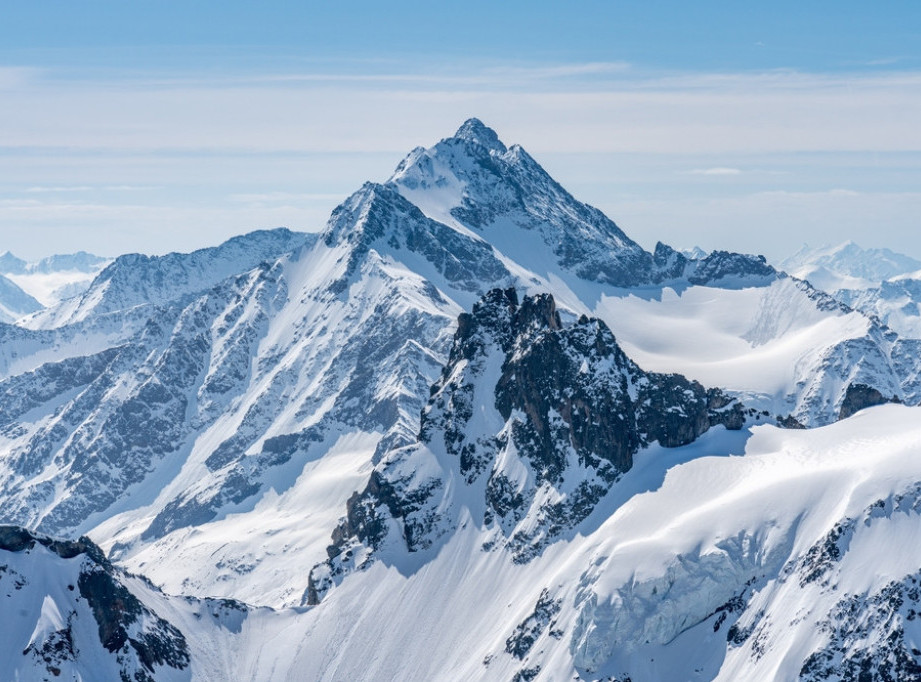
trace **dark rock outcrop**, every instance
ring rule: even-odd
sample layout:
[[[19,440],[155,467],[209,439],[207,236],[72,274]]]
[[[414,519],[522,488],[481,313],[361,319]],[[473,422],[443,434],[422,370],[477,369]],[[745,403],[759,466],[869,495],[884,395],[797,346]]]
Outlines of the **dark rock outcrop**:
[[[22,655],[30,655],[55,677],[60,676],[64,664],[76,662],[81,654],[74,644],[73,624],[87,613],[82,608],[88,607],[95,622],[101,647],[112,655],[119,666],[122,679],[140,682],[153,682],[159,669],[166,667],[184,671],[190,666],[190,655],[186,639],[177,628],[150,610],[122,581],[126,576],[109,562],[100,548],[85,536],[75,540],[59,540],[18,526],[0,525],[0,552],[27,553],[39,545],[62,559],[78,561],[80,566],[76,587],[69,585],[71,591],[76,589],[79,596],[66,614],[66,627],[51,632],[25,649]],[[24,589],[30,581],[25,575],[16,589]],[[30,560],[43,562],[40,554]]]
[[[19,552],[29,550],[37,544],[42,545],[64,559],[69,559],[85,554],[94,562],[107,567],[109,563],[100,547],[84,536],[76,540],[60,540],[16,526],[8,525],[0,525],[0,550],[12,552]]]
[[[305,599],[312,604],[349,569],[367,565],[387,538],[397,531],[406,550],[414,552],[426,549],[448,531],[444,477],[414,473],[435,468],[415,463],[436,459],[441,470],[455,469],[466,484],[482,488],[485,504],[483,526],[496,529],[517,562],[527,562],[555,539],[583,522],[620,476],[632,468],[635,453],[654,442],[669,448],[689,444],[715,424],[739,430],[746,416],[740,404],[717,389],[708,389],[679,375],[646,373],[627,357],[604,322],[584,316],[564,325],[551,295],[535,295],[520,301],[514,289],[493,289],[474,305],[472,312],[460,314],[450,357],[422,415],[418,443],[392,450],[375,469],[365,489],[348,499],[345,518],[334,532],[327,562],[313,570]],[[527,484],[522,486],[522,467],[527,467]],[[489,395],[491,404],[481,403]]]
[[[846,419],[862,409],[892,402],[901,402],[897,396],[889,398],[886,397],[877,389],[867,385],[858,383],[852,383],[848,387],[839,412],[839,420]]]

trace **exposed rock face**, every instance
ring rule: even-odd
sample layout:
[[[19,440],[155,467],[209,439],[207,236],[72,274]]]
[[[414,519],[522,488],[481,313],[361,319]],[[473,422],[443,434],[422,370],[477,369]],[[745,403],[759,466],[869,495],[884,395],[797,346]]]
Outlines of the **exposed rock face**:
[[[714,424],[739,429],[745,420],[740,403],[678,375],[645,373],[624,354],[604,322],[585,317],[564,326],[551,296],[544,294],[519,300],[515,289],[495,289],[486,294],[469,314],[461,314],[450,357],[424,411],[417,444],[391,451],[374,471],[366,488],[348,501],[346,517],[334,533],[328,562],[313,570],[305,601],[316,603],[326,589],[352,565],[366,566],[396,526],[408,552],[427,550],[452,527],[452,502],[444,481],[455,473],[484,498],[483,525],[495,529],[495,542],[508,548],[515,562],[528,562],[554,539],[581,524],[620,476],[631,468],[635,452],[656,441],[667,448],[690,443]]]
[[[99,638],[104,648],[119,659],[135,659],[139,665],[133,679],[140,681],[154,680],[153,676],[158,668],[166,666],[181,670],[189,667],[190,657],[185,638],[176,627],[154,614],[101,566],[93,570],[82,572],[78,582],[80,595],[87,601],[97,622]]]
[[[31,657],[54,677],[73,675],[80,680],[80,672],[103,676],[110,673],[98,669],[87,671],[86,666],[100,665],[97,655],[85,649],[100,647],[111,656],[110,661],[122,681],[153,682],[164,667],[179,671],[189,669],[190,653],[184,636],[177,628],[153,612],[123,584],[125,576],[110,564],[99,547],[85,537],[75,541],[59,540],[16,526],[0,526],[0,587],[7,579],[13,579],[14,592],[46,594],[41,615],[23,655]],[[99,642],[78,641],[79,633],[88,630],[76,627],[86,618],[94,620]],[[67,581],[66,601],[59,595],[63,591],[56,581]],[[48,551],[34,552],[36,546]],[[8,555],[33,554],[14,558]]]
[[[485,283],[501,281],[511,276],[488,244],[484,241],[461,234],[448,226],[428,218],[391,185],[366,183],[362,188],[334,210],[323,237],[324,243],[330,247],[348,243],[351,247],[346,277],[340,281],[339,286],[344,287],[348,277],[354,275],[369,251],[375,247],[412,253],[427,260],[451,286],[462,291],[479,292]]]
[[[84,554],[97,564],[104,566],[109,565],[102,550],[88,538],[84,536],[74,541],[54,539],[45,535],[34,533],[24,528],[18,526],[2,525],[0,529],[0,550],[12,552],[19,552],[31,549],[36,543],[45,547],[63,559],[70,559]]]
[[[689,274],[688,281],[692,284],[705,284],[717,281],[724,278],[735,277],[750,280],[761,278],[768,280],[773,279],[777,274],[774,268],[767,263],[764,256],[754,256],[723,251],[714,251],[706,257],[698,262],[693,272]]]
[[[848,387],[839,412],[839,419],[846,419],[862,409],[891,402],[900,402],[898,397],[887,398],[877,389],[867,385],[858,383],[852,383]]]
[[[722,251],[715,251],[700,258],[690,258],[686,255],[659,241],[652,255],[652,268],[649,280],[654,283],[682,280],[694,285],[721,284],[726,280],[735,279],[751,285],[768,283],[779,276],[778,272],[766,262],[766,257]]]

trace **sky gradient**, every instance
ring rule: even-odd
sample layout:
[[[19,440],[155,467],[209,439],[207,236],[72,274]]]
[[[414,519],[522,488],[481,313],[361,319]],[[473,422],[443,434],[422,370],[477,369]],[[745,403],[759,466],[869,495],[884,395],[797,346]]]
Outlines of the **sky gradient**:
[[[886,246],[921,258],[921,6],[917,3],[765,3],[759,9],[728,2],[679,2],[462,3],[449,10],[426,3],[79,2],[38,2],[5,6],[0,30],[0,248],[30,258],[85,248],[107,256],[129,251],[156,253],[197,248],[252,229],[282,225],[304,230],[320,230],[332,208],[366,180],[384,180],[409,149],[449,136],[466,117],[479,116],[508,143],[520,143],[578,198],[600,207],[646,248],[661,239],[678,247],[722,248],[784,257],[806,242],[815,245],[852,239],[865,246]]]

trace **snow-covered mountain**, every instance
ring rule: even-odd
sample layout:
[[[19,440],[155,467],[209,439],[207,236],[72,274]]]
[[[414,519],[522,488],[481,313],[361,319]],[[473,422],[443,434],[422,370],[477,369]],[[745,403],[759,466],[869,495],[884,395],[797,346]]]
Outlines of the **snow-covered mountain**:
[[[861,409],[893,400],[921,403],[921,341],[906,340],[873,319],[750,255],[681,253],[661,243],[648,253],[603,214],[573,198],[518,146],[506,147],[493,131],[474,118],[436,146],[412,151],[385,183],[367,183],[341,204],[318,236],[275,230],[244,235],[212,249],[160,257],[124,256],[107,265],[83,294],[0,329],[0,521],[66,537],[87,534],[105,550],[112,567],[145,576],[172,598],[127,577],[126,589],[187,641],[190,667],[144,669],[155,678],[225,679],[246,670],[253,679],[559,679],[563,678],[784,679],[793,668],[847,670],[837,647],[870,652],[864,642],[887,637],[893,658],[910,649],[910,628],[872,614],[873,600],[889,584],[850,582],[867,549],[848,564],[849,546],[828,551],[828,576],[866,591],[861,614],[875,623],[861,636],[798,624],[831,619],[844,595],[799,579],[829,532],[883,500],[885,523],[902,524],[900,501],[913,484],[914,409],[902,405]],[[258,605],[205,619],[195,600],[207,595]],[[786,637],[798,627],[809,635],[801,646]],[[804,598],[799,621],[785,609]]]
[[[186,295],[205,290],[227,277],[247,271],[266,259],[270,260],[311,240],[314,236],[279,228],[251,233],[244,238],[234,238],[216,247],[204,248],[189,254],[170,253],[164,256],[147,256],[140,254],[129,254],[117,258],[98,273],[79,296],[74,296],[63,302],[24,321],[24,326],[36,329],[48,329],[78,322],[90,316],[125,310],[142,305],[159,304],[179,299]]]
[[[851,240],[838,245],[815,248],[804,246],[794,254],[781,262],[779,267],[794,276],[808,280],[818,287],[828,291],[849,288],[862,288],[875,285],[882,281],[920,271],[921,261],[885,248],[864,249]]]
[[[809,249],[805,247],[782,263],[780,267],[793,275],[809,281],[849,306],[876,318],[904,337],[916,339],[921,337],[921,261],[886,249],[864,249],[850,241],[838,246]]]
[[[186,679],[190,661],[188,645],[180,630],[156,614],[149,606],[154,589],[114,568],[96,545],[86,538],[75,541],[60,541],[13,526],[0,526],[0,592],[5,593],[5,616],[0,622],[0,645],[4,679],[15,680],[79,679],[170,680]]]
[[[9,323],[42,309],[41,303],[27,293],[14,282],[7,277],[0,275],[0,322]]]
[[[526,563],[582,522],[622,475],[632,468],[634,454],[654,442],[670,448],[690,443],[716,424],[740,430],[746,417],[742,406],[716,389],[708,389],[679,375],[647,374],[626,357],[604,322],[583,317],[564,325],[550,294],[528,297],[519,303],[515,289],[494,289],[460,318],[449,358],[423,412],[417,443],[390,451],[375,468],[365,489],[348,500],[346,519],[334,530],[329,560],[312,571],[305,600],[313,605],[354,566],[365,569],[384,543],[402,545],[410,552],[424,551],[458,531],[462,510],[489,533],[488,546],[507,550],[515,563]]]
[[[40,303],[40,307],[53,306],[63,300],[80,294],[89,286],[93,279],[110,260],[81,251],[73,254],[61,254],[50,256],[34,262],[24,261],[8,251],[0,256],[0,272]],[[33,307],[24,313],[31,313],[39,308]]]

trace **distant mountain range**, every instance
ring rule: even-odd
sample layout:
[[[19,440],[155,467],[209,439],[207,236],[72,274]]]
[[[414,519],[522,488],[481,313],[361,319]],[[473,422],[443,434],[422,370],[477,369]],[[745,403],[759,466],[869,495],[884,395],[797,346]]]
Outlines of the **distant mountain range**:
[[[780,264],[781,268],[828,292],[844,303],[876,318],[903,336],[921,339],[921,261],[886,249],[863,249],[851,241],[837,246],[814,249],[804,248]]]
[[[0,255],[0,322],[13,322],[48,306],[52,306],[85,290],[109,260],[82,251],[74,254],[55,255],[33,262],[26,262],[8,251]]]

